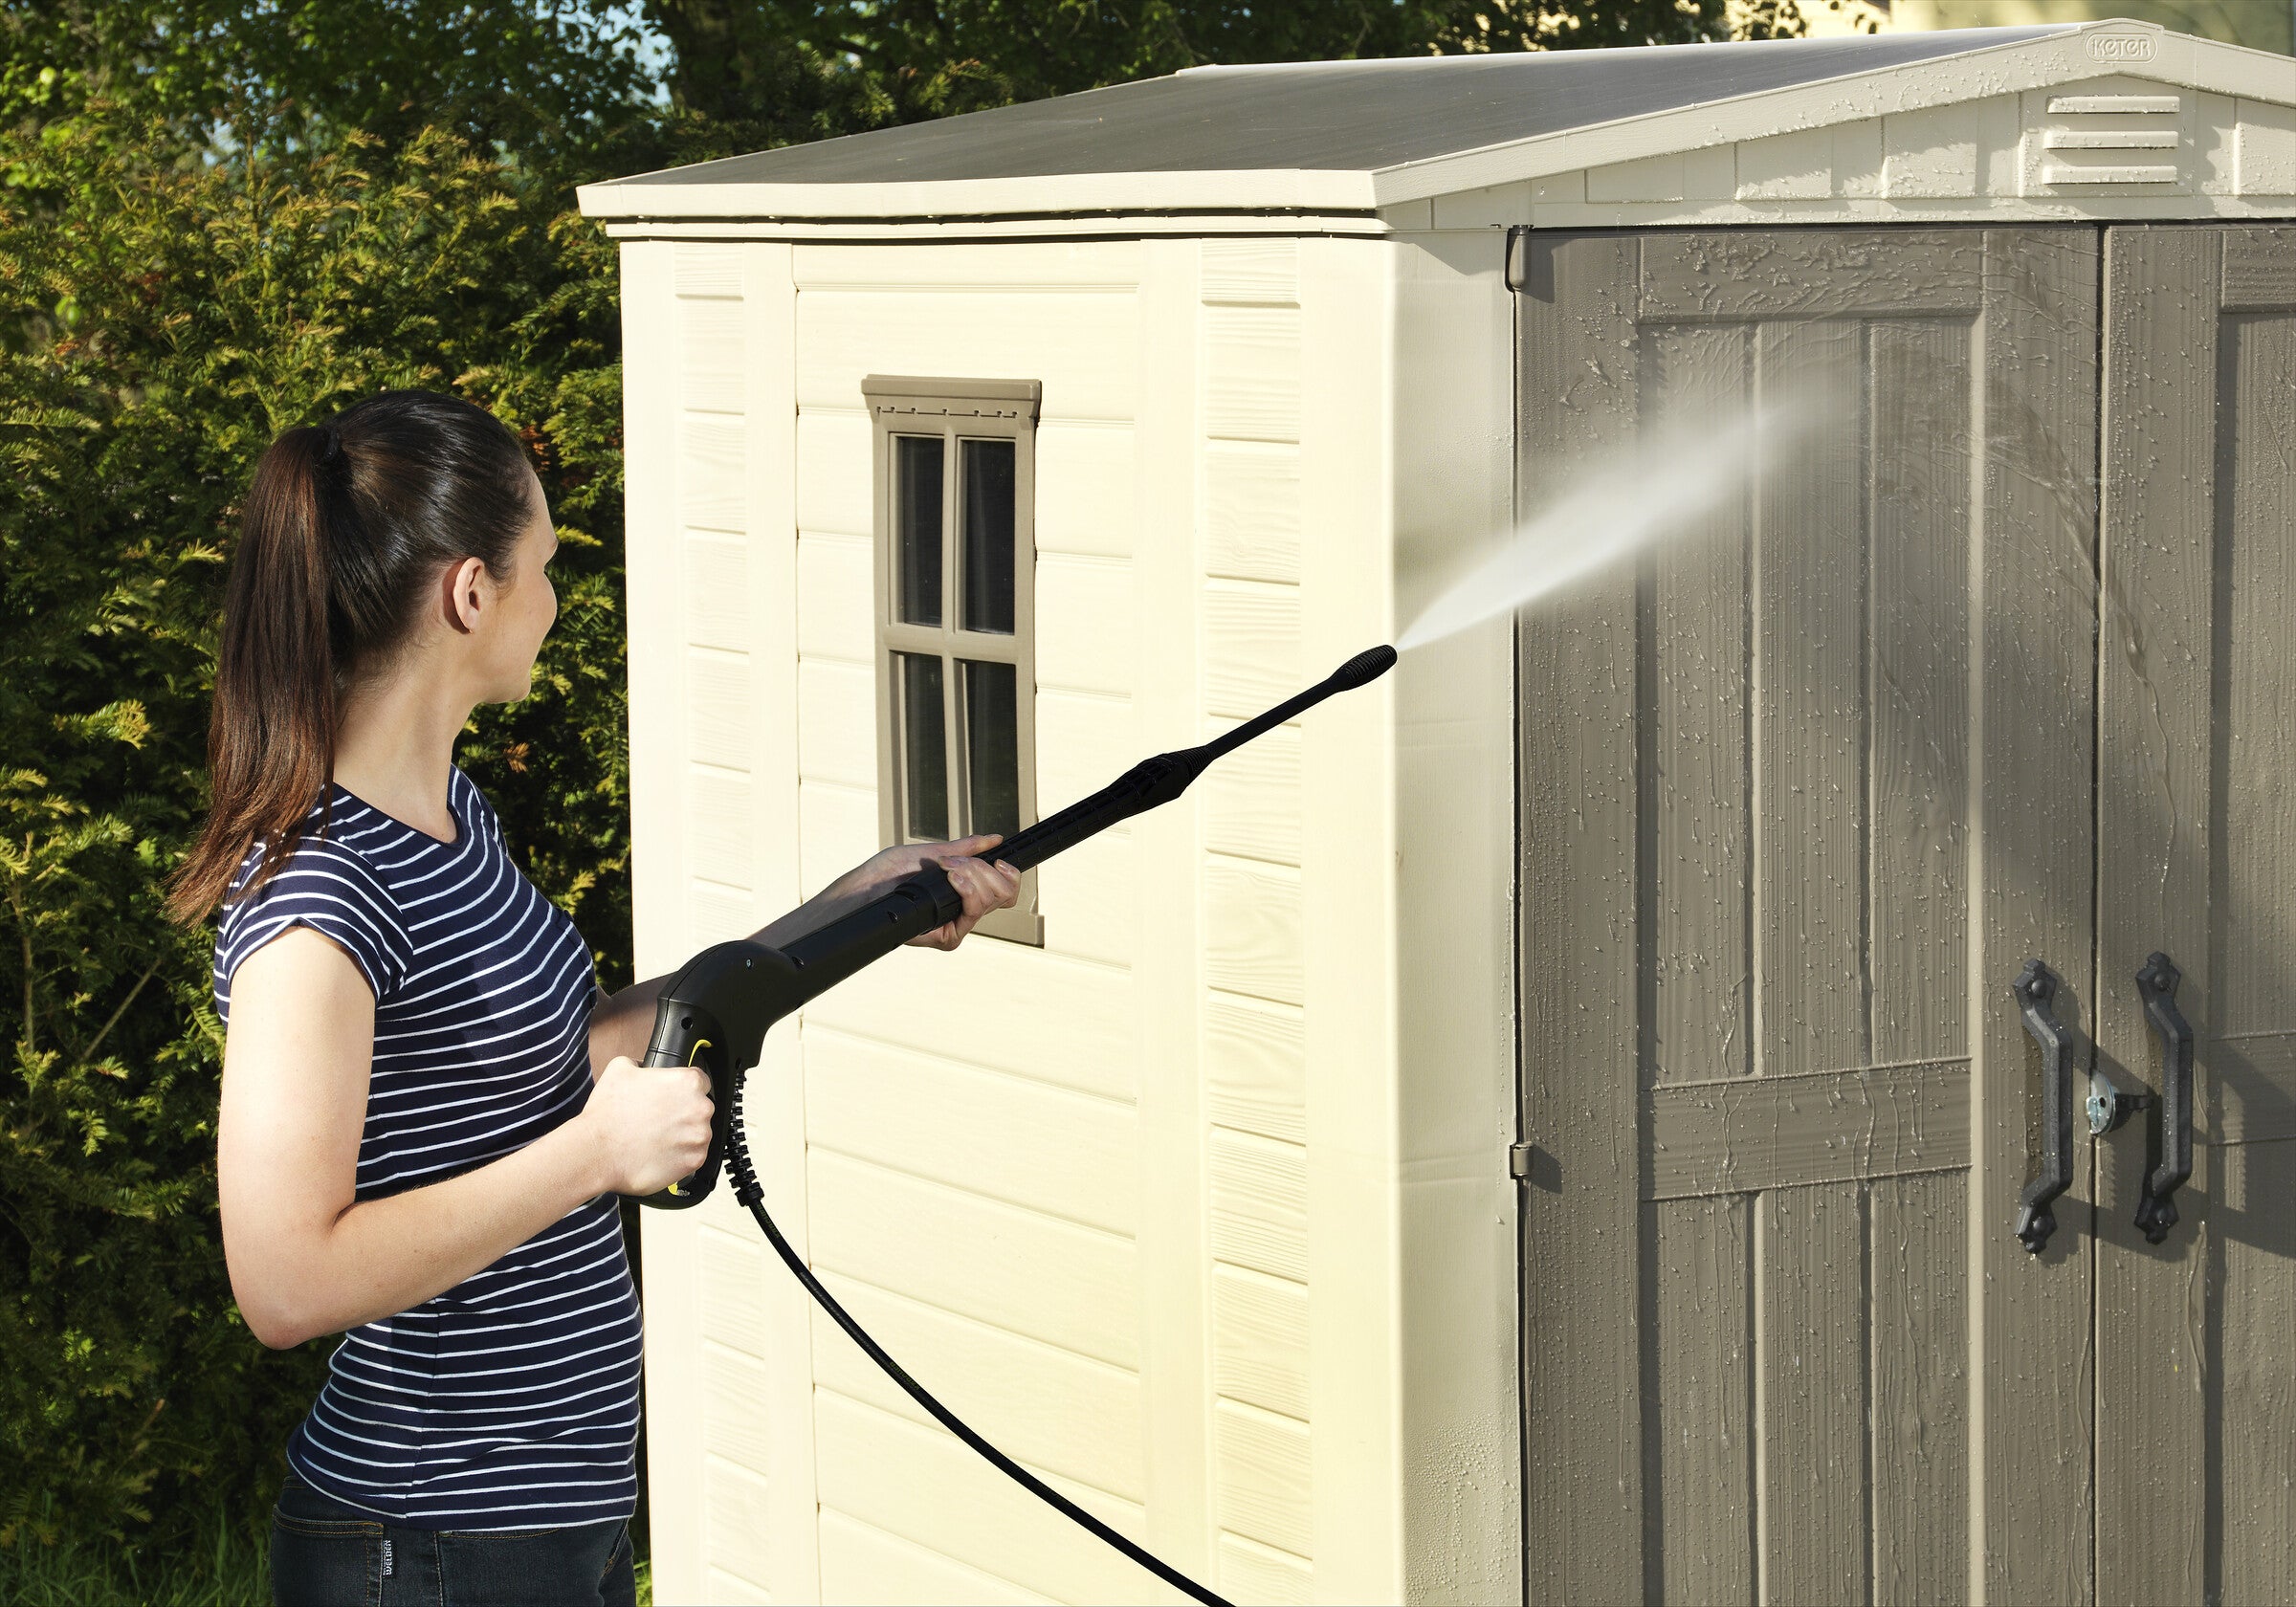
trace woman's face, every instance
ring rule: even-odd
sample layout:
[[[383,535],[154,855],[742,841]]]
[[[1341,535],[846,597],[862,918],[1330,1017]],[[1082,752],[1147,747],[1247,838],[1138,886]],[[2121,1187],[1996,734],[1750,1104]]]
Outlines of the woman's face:
[[[496,581],[482,654],[485,701],[515,702],[528,695],[536,655],[557,615],[557,598],[546,569],[559,546],[541,486],[529,476],[533,516],[518,540],[507,575]]]

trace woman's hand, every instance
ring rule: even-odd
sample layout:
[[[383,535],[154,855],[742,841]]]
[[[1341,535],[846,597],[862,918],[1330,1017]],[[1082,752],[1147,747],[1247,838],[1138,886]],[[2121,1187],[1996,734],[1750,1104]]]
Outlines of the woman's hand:
[[[706,1158],[712,1133],[713,1105],[708,1075],[695,1068],[647,1068],[616,1055],[598,1076],[580,1117],[598,1148],[605,1190],[629,1196],[648,1196],[694,1173]]]
[[[951,842],[898,845],[886,848],[855,870],[846,884],[850,892],[866,896],[928,866],[941,867],[963,901],[963,912],[958,919],[910,940],[911,944],[952,951],[990,910],[1012,907],[1017,901],[1021,872],[1001,862],[992,864],[982,856],[1004,840],[997,834],[984,834]]]

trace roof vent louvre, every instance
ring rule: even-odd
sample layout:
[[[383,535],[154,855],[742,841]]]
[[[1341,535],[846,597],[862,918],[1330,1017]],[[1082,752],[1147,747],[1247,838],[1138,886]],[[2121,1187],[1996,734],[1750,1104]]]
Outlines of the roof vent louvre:
[[[2178,153],[2183,143],[2184,97],[2175,94],[2101,93],[2050,96],[2045,104],[2051,122],[2037,129],[2039,183],[2045,187],[2103,185],[2178,185],[2183,176]]]

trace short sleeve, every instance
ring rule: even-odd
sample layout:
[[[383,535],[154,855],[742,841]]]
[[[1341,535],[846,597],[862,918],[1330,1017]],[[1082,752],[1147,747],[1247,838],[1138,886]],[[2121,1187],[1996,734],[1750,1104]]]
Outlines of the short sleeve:
[[[315,837],[299,842],[288,863],[249,899],[231,908],[219,937],[216,970],[219,994],[228,989],[230,979],[244,959],[282,932],[298,925],[314,929],[344,949],[359,968],[379,1002],[388,999],[409,968],[410,943],[392,898],[362,856],[349,848]]]

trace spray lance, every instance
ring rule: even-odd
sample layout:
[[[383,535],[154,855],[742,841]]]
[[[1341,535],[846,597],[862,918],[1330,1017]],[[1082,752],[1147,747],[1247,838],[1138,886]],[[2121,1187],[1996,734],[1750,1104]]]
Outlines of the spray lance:
[[[643,1200],[646,1205],[681,1210],[697,1203],[714,1189],[721,1167],[780,1258],[819,1305],[897,1385],[947,1429],[1025,1487],[1150,1572],[1210,1607],[1226,1607],[1221,1597],[1149,1553],[1049,1486],[979,1435],[909,1376],[822,1285],[767,1214],[746,1146],[740,1112],[743,1075],[760,1058],[764,1036],[774,1024],[892,950],[960,916],[962,902],[940,867],[916,871],[862,905],[776,949],[745,939],[718,944],[695,956],[662,990],[645,1066],[700,1067],[710,1077],[714,1107],[712,1142],[703,1165],[689,1177]],[[1337,693],[1368,685],[1396,663],[1396,649],[1383,645],[1356,655],[1324,680],[1210,742],[1147,759],[1102,789],[1021,831],[1000,846],[994,858],[1024,871],[1117,823],[1173,801],[1214,760]]]

